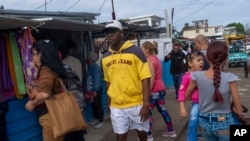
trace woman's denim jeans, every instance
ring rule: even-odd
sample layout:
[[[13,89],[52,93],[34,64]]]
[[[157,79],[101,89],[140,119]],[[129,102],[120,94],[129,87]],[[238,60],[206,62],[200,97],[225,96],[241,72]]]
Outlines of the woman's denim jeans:
[[[200,113],[199,116],[199,124],[201,128],[202,132],[202,134],[204,137],[205,141],[229,141],[230,133],[230,126],[231,124],[235,124],[235,121],[231,113],[225,114],[204,114]]]
[[[190,116],[188,126],[187,137],[187,141],[195,141],[199,140],[197,138],[197,130],[199,118],[199,104],[197,103],[193,103],[192,106],[190,113]]]

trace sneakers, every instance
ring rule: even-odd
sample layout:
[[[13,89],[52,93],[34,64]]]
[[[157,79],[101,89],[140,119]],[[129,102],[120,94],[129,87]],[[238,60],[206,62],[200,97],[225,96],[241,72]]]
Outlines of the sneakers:
[[[176,135],[175,131],[170,131],[172,132],[165,131],[167,132],[162,133],[162,136],[167,137],[176,137]]]
[[[153,141],[154,139],[153,140],[153,135],[152,134],[147,136],[147,141]],[[137,141],[140,141],[139,137],[138,139],[137,137]]]
[[[96,129],[98,129],[104,126],[104,122],[99,122],[93,127]]]
[[[147,136],[147,141],[153,141],[154,139],[153,140],[153,135],[152,134]]]
[[[98,121],[94,119],[95,120],[90,121],[89,124],[89,125],[94,126],[98,123]]]
[[[203,135],[200,133],[198,135],[197,133],[197,138],[200,139],[204,139]]]

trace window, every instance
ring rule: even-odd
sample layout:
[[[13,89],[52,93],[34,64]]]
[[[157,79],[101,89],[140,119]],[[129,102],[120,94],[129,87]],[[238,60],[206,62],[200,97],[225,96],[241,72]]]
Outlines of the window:
[[[199,33],[199,30],[196,30],[196,33]]]
[[[215,28],[215,33],[219,33],[220,32],[220,28]]]
[[[208,32],[208,29],[206,27],[205,32]]]

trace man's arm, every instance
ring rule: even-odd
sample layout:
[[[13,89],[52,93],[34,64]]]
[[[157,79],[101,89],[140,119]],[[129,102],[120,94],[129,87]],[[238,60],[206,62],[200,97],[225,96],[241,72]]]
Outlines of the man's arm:
[[[141,120],[142,122],[146,121],[149,117],[149,107],[150,91],[150,78],[147,78],[142,80],[142,83],[143,87],[142,85],[143,95],[143,105],[141,111],[140,110]]]
[[[107,104],[108,109],[109,109],[111,102],[111,100],[109,96],[108,95],[107,93],[107,102],[108,106]],[[110,84],[109,82],[106,82],[106,93],[108,91]]]
[[[168,62],[171,58],[172,54],[172,50],[169,54],[164,57],[164,62]]]

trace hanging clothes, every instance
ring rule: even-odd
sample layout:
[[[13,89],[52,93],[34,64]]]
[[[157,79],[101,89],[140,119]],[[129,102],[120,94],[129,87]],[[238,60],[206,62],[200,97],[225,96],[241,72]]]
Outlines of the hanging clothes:
[[[2,82],[0,88],[3,90],[0,90],[1,91],[3,92],[3,97],[6,98],[6,99],[11,97],[14,96],[14,82],[12,80],[9,69],[8,60],[7,60],[5,38],[4,34],[0,34],[0,77]]]
[[[12,81],[14,82],[14,95],[19,99],[24,98],[22,97],[24,96],[19,94],[17,86],[18,86],[16,78],[16,76],[14,68],[13,59],[11,49],[10,42],[8,34],[5,38],[6,48],[7,53],[5,54],[7,54],[9,69]]]
[[[10,33],[9,36],[11,51],[13,60],[15,75],[18,86],[17,84],[18,92],[18,94],[26,94],[26,87],[24,79],[24,75],[22,65],[20,54],[19,50],[17,46],[15,37],[14,33]]]
[[[32,80],[36,79],[37,73],[37,69],[36,69],[32,60],[31,50],[33,43],[32,41],[34,40],[31,33],[31,31],[28,27],[28,29],[24,30],[22,35],[22,39],[18,39],[17,37],[17,42],[21,44],[20,49],[22,58],[23,66],[24,76],[25,74],[26,85],[28,85],[30,84]]]

